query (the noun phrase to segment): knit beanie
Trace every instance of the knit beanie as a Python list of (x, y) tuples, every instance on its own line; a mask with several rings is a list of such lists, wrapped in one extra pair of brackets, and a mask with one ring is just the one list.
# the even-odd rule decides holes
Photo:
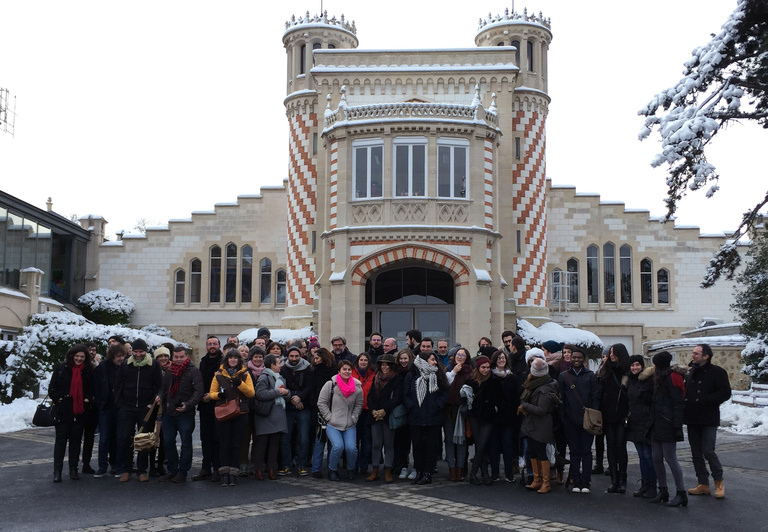
[(546, 340), (542, 345), (545, 349), (551, 353), (555, 353), (562, 350), (562, 346), (559, 342), (552, 340)]
[(631, 367), (633, 363), (638, 362), (641, 366), (643, 368), (645, 367), (645, 363), (644, 358), (642, 355), (633, 355), (629, 357), (629, 366)]
[(672, 360), (672, 355), (666, 351), (662, 351), (654, 356), (652, 360), (654, 365), (659, 369), (664, 369), (669, 368)]
[(535, 377), (542, 377), (549, 374), (549, 366), (544, 360), (539, 358), (535, 358), (531, 365), (531, 374)]

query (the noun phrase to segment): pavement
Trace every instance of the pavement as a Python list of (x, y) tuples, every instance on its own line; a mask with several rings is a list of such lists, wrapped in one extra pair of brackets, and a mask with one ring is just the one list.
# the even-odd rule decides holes
[[(62, 484), (52, 483), (53, 428), (34, 428), (0, 435), (1, 531), (76, 531), (80, 532), (157, 531), (191, 528), (207, 532), (242, 530), (287, 531), (372, 531), (385, 529), (399, 531), (485, 531), (503, 529), (525, 532), (552, 531), (688, 531), (692, 529), (729, 531), (734, 529), (767, 530), (762, 513), (768, 491), (768, 438), (719, 432), (717, 451), (725, 469), (726, 498), (718, 501), (711, 496), (691, 497), (687, 508), (666, 508), (631, 496), (640, 473), (631, 443), (628, 494), (606, 494), (610, 477), (594, 476), (591, 494), (574, 494), (554, 484), (551, 494), (543, 495), (525, 490), (519, 483), (496, 482), (487, 487), (447, 481), (447, 463), (440, 462), (432, 485), (420, 486), (397, 480), (392, 484), (364, 481), (363, 475), (348, 483), (291, 475), (270, 482), (240, 477), (238, 486), (225, 488), (209, 482), (161, 483), (155, 478), (140, 484), (135, 476), (125, 484), (110, 476), (98, 479), (84, 474), (79, 482), (68, 479), (66, 461)], [(678, 455), (687, 487), (696, 485), (687, 442), (678, 445)], [(199, 469), (200, 449), (196, 446), (193, 473)]]

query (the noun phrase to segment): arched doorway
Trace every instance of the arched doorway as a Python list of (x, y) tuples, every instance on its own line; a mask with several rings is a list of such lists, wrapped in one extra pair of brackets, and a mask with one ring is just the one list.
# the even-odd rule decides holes
[(365, 287), (365, 327), (366, 345), (372, 331), (380, 331), (385, 338), (392, 337), (396, 338), (400, 347), (406, 346), (405, 333), (411, 329), (419, 329), (425, 337), (431, 337), (435, 342), (440, 339), (446, 339), (452, 346), (455, 338), (454, 323), (455, 284), (452, 275), (442, 270), (415, 265), (407, 265), (388, 269), (378, 272), (367, 279)]

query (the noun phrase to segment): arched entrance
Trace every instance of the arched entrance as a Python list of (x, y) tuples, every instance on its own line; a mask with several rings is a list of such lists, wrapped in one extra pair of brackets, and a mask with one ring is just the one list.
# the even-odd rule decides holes
[(455, 338), (455, 284), (453, 276), (446, 271), (414, 264), (385, 269), (375, 273), (367, 279), (365, 287), (365, 329), (366, 345), (372, 331), (380, 331), (385, 338), (392, 337), (396, 338), (400, 347), (405, 347), (406, 343), (405, 333), (411, 329), (419, 329), (425, 337), (431, 337), (435, 342), (440, 339), (446, 339), (452, 346)]

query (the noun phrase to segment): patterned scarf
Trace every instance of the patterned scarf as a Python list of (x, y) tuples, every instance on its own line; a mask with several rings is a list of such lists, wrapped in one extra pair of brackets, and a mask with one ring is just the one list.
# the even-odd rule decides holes
[(73, 401), (73, 414), (78, 415), (84, 413), (84, 402), (83, 391), (82, 372), (84, 364), (79, 365), (74, 365), (72, 368), (72, 375), (70, 387), (70, 395)]
[(419, 371), (420, 375), (415, 381), (418, 405), (421, 406), (426, 396), (427, 392), (432, 393), (438, 391), (437, 374), (438, 366), (431, 366), (427, 361), (420, 357), (417, 357), (414, 361), (415, 366)]
[(169, 390), (169, 396), (172, 397), (177, 393), (179, 386), (179, 381), (181, 376), (186, 370), (189, 366), (190, 360), (188, 357), (183, 364), (179, 365), (173, 363), (168, 366), (168, 370), (173, 376), (173, 381), (171, 386)]
[(387, 383), (393, 378), (396, 373), (393, 369), (391, 369), (386, 375), (380, 371), (376, 373), (374, 380), (374, 385), (377, 392), (380, 392)]

